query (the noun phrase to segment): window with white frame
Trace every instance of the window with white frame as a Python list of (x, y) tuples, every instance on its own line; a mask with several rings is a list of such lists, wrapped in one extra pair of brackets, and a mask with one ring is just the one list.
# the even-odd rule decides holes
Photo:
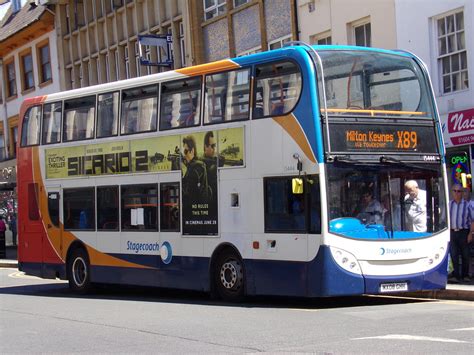
[(269, 50), (273, 50), (275, 49), (282, 48), (285, 43), (290, 42), (292, 37), (291, 35), (286, 35), (288, 36), (281, 37), (273, 41), (269, 42), (268, 47)]
[(225, 13), (226, 11), (226, 0), (203, 0), (204, 8), (204, 20), (208, 20)]
[(467, 54), (465, 42), (464, 19), (463, 10), (446, 15), (446, 16), (436, 19), (438, 50), (438, 67), (442, 93), (448, 93), (468, 89), (469, 85), (468, 81)]
[(310, 44), (325, 45), (331, 45), (332, 43), (332, 38), (330, 32), (323, 32), (325, 33), (312, 35), (310, 37)]
[(237, 56), (238, 57), (239, 57), (252, 54), (258, 53), (262, 51), (260, 46), (258, 46), (238, 53)]
[(370, 47), (371, 45), (371, 25), (369, 21), (368, 23), (358, 24), (354, 25), (353, 28), (354, 41), (353, 43), (357, 46), (361, 46)]
[(137, 77), (141, 76), (141, 69), (140, 56), (139, 45), (137, 41), (134, 46), (135, 50), (135, 59), (136, 71), (136, 75)]
[(186, 65), (186, 59), (185, 54), (186, 56), (185, 45), (185, 35), (184, 24), (182, 20), (179, 24), (179, 43), (180, 49), (181, 63), (181, 67), (185, 67)]
[(130, 64), (129, 57), (128, 48), (126, 45), (124, 49), (124, 53), (125, 69), (126, 79), (130, 78)]

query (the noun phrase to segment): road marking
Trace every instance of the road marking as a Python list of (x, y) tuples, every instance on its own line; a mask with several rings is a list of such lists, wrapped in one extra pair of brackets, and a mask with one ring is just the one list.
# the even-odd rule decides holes
[(380, 336), (368, 337), (354, 338), (350, 340), (359, 340), (376, 339), (399, 340), (406, 340), (427, 341), (435, 342), (454, 343), (468, 343), (467, 341), (457, 340), (458, 339), (440, 338), (422, 336), (418, 336), (398, 334), (388, 334), (390, 335)]
[(9, 274), (8, 276), (12, 278), (16, 278), (25, 279), (25, 278), (30, 279), (40, 279), (37, 277), (33, 276), (25, 275), (25, 273), (20, 271), (16, 271), (16, 272)]
[(472, 328), (464, 328), (452, 329), (447, 330), (449, 331), (474, 331), (474, 327), (470, 327)]

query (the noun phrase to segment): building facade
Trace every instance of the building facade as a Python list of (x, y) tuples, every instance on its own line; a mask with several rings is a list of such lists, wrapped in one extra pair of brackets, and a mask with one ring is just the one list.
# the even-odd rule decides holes
[[(391, 0), (360, 0), (356, 1), (338, 0), (297, 0), (297, 7), (301, 40), (315, 44), (344, 44), (368, 46), (390, 49), (396, 48), (413, 52), (425, 62), (430, 73), (443, 129), (443, 138), (446, 148), (449, 180), (449, 185), (460, 181), (463, 172), (467, 178), (474, 168), (474, 90), (472, 82), (474, 67), (474, 4), (472, 0), (430, 0), (427, 7), (427, 1)], [(472, 180), (468, 181), (472, 192)]]
[(18, 130), (19, 112), (21, 104), (25, 98), (56, 92), (60, 89), (59, 81), (56, 42), (56, 34), (54, 26), (55, 16), (46, 6), (36, 5), (34, 1), (15, 0), (3, 2), (0, 6), (0, 12), (2, 16), (0, 20), (0, 75), (2, 84), (0, 88), (0, 214), (5, 215), (15, 213), (16, 161), (16, 145), (20, 134)]

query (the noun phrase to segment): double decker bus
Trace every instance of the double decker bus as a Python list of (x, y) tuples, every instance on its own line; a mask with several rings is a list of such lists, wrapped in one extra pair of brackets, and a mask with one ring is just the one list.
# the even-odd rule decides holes
[(449, 233), (447, 226), (447, 191), (444, 152), (437, 110), (426, 66), (415, 56), (407, 52), (347, 46), (309, 46), (299, 42), (280, 49), (128, 80), (78, 89), (25, 100), (21, 110), (21, 143), (18, 150), (19, 268), (27, 274), (68, 280), (71, 290), (84, 293), (95, 283), (129, 284), (204, 291), (235, 302), (246, 295), (267, 295), (317, 297), (441, 289), (446, 286)]

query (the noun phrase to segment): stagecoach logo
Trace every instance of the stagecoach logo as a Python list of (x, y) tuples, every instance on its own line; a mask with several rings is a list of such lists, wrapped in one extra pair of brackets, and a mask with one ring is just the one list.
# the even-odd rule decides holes
[(413, 249), (409, 248), (387, 248), (381, 247), (380, 250), (380, 255), (394, 255), (411, 253)]

